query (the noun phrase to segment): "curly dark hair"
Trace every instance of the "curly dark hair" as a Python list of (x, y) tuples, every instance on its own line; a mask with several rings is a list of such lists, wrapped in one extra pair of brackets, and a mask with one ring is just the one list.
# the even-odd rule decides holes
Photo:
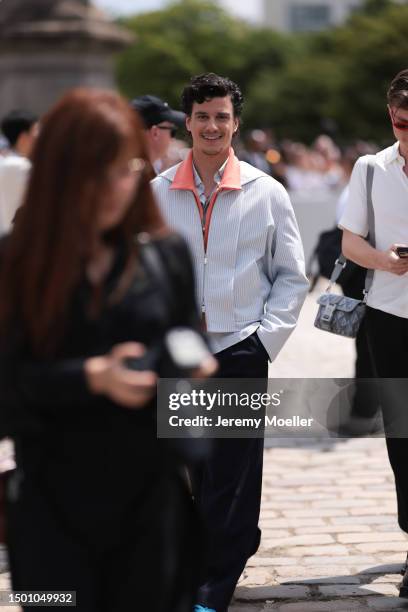
[(398, 73), (393, 80), (387, 93), (387, 97), (389, 105), (395, 107), (406, 109), (408, 109), (408, 68)]
[(232, 81), (227, 77), (222, 77), (214, 73), (205, 73), (191, 78), (190, 83), (184, 88), (181, 99), (182, 110), (189, 116), (191, 116), (194, 102), (201, 104), (216, 97), (223, 97), (230, 96), (234, 111), (234, 117), (241, 117), (244, 100), (243, 95), (237, 84)]

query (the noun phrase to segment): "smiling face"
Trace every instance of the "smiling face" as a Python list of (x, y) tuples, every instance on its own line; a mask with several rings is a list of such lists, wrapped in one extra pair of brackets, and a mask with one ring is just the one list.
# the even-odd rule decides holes
[(234, 117), (234, 110), (230, 95), (211, 99), (200, 104), (196, 102), (193, 105), (191, 116), (187, 118), (186, 123), (187, 128), (193, 138), (193, 151), (209, 156), (217, 156), (228, 155), (234, 133), (236, 132), (239, 126), (239, 120)]

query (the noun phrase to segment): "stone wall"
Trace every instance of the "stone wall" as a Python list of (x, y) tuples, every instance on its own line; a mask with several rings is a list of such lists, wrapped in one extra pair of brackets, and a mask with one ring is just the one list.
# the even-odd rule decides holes
[(115, 83), (113, 75), (113, 61), (111, 57), (90, 53), (80, 56), (76, 54), (57, 52), (53, 54), (35, 53), (28, 55), (21, 55), (17, 53), (10, 53), (0, 56), (0, 117), (13, 108), (24, 108), (41, 115), (68, 89), (78, 86), (85, 86), (109, 88), (115, 88)]

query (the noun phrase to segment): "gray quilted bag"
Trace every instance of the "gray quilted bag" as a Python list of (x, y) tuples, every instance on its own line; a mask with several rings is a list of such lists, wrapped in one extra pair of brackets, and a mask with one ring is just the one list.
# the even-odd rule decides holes
[(314, 324), (319, 329), (350, 338), (355, 338), (364, 315), (366, 306), (363, 301), (352, 298), (330, 293), (325, 293), (318, 298), (319, 309)]

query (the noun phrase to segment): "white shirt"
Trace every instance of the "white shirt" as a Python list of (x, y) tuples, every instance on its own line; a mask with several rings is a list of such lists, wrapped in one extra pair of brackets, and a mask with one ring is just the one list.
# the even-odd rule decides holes
[(16, 154), (13, 154), (0, 159), (0, 233), (8, 232), (10, 230), (15, 213), (22, 202), (28, 180), (31, 164), (29, 160)]
[[(208, 206), (209, 201), (212, 195), (211, 193), (209, 198), (206, 198), (205, 193), (205, 187), (203, 182), (193, 162), (193, 170), (195, 183), (199, 197), (204, 209)], [(215, 186), (213, 191), (220, 185), (228, 159), (227, 159), (218, 170), (215, 174), (214, 177)]]
[(336, 204), (336, 223), (339, 224), (340, 220), (342, 217), (346, 209), (347, 204), (349, 197), (349, 185), (347, 185), (342, 191), (340, 195)]
[[(375, 166), (372, 195), (375, 221), (375, 248), (382, 251), (388, 250), (392, 244), (397, 243), (408, 245), (408, 178), (403, 170), (405, 162), (399, 151), (399, 142), (375, 155)], [(369, 293), (367, 302), (370, 307), (401, 317), (408, 318), (408, 274), (400, 276), (387, 272), (376, 270), (372, 286)], [(340, 220), (340, 226), (362, 237), (366, 237), (368, 233), (366, 190), (366, 180), (368, 156), (364, 156), (358, 160), (353, 170), (349, 186), (349, 195), (345, 210)]]

